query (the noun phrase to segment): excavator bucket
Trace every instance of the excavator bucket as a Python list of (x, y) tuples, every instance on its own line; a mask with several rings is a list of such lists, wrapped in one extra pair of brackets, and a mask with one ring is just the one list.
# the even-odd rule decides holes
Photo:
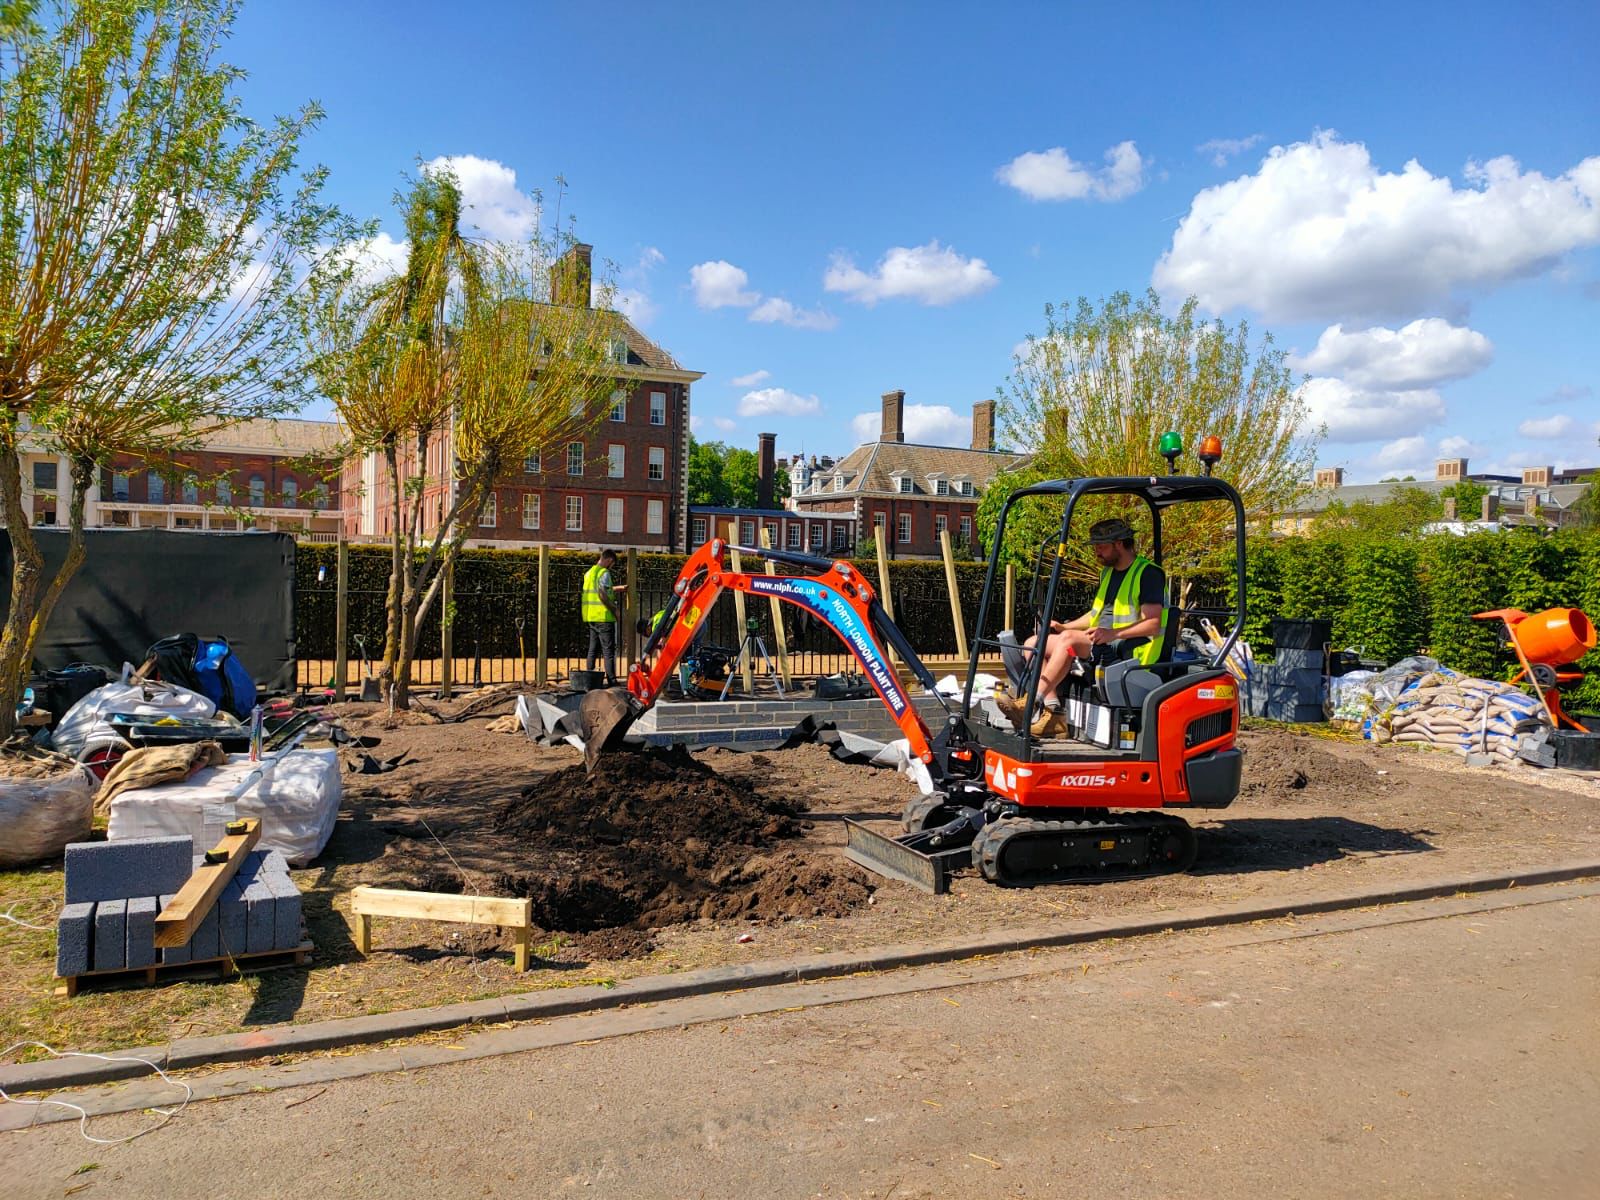
[(603, 752), (618, 742), (636, 717), (635, 701), (626, 688), (617, 687), (590, 691), (584, 695), (579, 707), (580, 732), (585, 744), (585, 764), (588, 772), (592, 773)]

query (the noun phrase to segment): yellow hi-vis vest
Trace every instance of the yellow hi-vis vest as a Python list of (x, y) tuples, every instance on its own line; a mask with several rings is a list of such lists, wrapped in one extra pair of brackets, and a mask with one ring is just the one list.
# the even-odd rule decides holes
[[(1139, 619), (1137, 598), (1139, 593), (1139, 582), (1144, 570), (1152, 565), (1149, 560), (1137, 555), (1125, 573), (1113, 602), (1113, 627), (1123, 627), (1133, 624)], [(1148, 665), (1158, 660), (1164, 643), (1171, 613), (1163, 603), (1159, 630), (1143, 644), (1133, 649), (1132, 657), (1142, 665)], [(1112, 572), (1108, 569), (1102, 572), (1096, 597), (1089, 614), (1090, 629), (1097, 625), (1105, 605)]]
[(610, 609), (606, 606), (600, 590), (600, 577), (607, 569), (597, 563), (586, 572), (583, 578), (581, 597), (581, 617), (585, 623), (604, 623), (613, 621), (614, 617)]

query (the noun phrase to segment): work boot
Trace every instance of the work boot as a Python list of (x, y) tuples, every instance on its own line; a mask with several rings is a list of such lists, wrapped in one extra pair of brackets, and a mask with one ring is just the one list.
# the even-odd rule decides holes
[(1034, 722), (1030, 728), (1030, 732), (1034, 737), (1043, 738), (1054, 738), (1065, 737), (1068, 731), (1066, 723), (1060, 712), (1053, 709), (1046, 709)]
[(993, 698), (997, 707), (1018, 732), (1022, 731), (1026, 702), (1025, 697), (1012, 696), (1005, 688), (1000, 688), (995, 691)]

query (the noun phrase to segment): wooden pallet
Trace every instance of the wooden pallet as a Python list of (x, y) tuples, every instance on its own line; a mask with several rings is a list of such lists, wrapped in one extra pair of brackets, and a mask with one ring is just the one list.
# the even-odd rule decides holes
[(314, 945), (307, 939), (292, 949), (242, 954), (182, 963), (162, 964), (139, 968), (87, 972), (80, 975), (57, 978), (61, 981), (54, 991), (55, 996), (75, 997), (85, 982), (112, 987), (154, 986), (158, 983), (187, 978), (216, 977), (226, 979), (239, 972), (304, 966)]

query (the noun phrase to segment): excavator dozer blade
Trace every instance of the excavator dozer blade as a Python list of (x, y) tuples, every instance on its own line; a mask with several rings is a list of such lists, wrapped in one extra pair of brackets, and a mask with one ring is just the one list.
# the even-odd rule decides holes
[(585, 694), (579, 705), (579, 717), (581, 733), (585, 746), (585, 763), (587, 771), (592, 773), (603, 752), (618, 742), (635, 719), (635, 703), (627, 688), (596, 689)]
[(900, 880), (931, 894), (938, 895), (948, 892), (950, 872), (953, 866), (952, 857), (970, 859), (970, 850), (930, 855), (845, 818), (846, 843), (845, 856), (860, 865), (881, 875)]

